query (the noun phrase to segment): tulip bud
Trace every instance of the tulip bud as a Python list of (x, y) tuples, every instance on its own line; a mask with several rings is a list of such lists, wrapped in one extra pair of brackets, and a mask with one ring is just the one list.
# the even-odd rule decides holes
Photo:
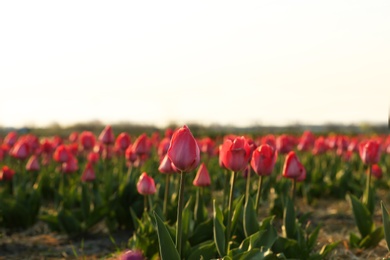
[(380, 158), (380, 147), (379, 143), (373, 140), (370, 140), (367, 142), (360, 143), (359, 148), (359, 153), (362, 160), (364, 164), (368, 164), (370, 165), (378, 163)]
[(244, 170), (248, 163), (251, 153), (251, 149), (249, 145), (244, 137), (237, 137), (233, 140), (227, 138), (222, 145), (220, 152), (220, 157), (224, 166), (228, 169), (232, 171), (236, 172)]
[(81, 179), (83, 182), (87, 182), (94, 181), (96, 178), (95, 172), (94, 170), (91, 162), (88, 162), (82, 174)]
[(200, 151), (198, 145), (189, 128), (185, 124), (183, 127), (174, 132), (170, 144), (170, 146), (167, 153), (172, 162), (177, 169), (183, 172), (189, 172), (195, 169), (199, 165), (200, 159)]
[(3, 166), (0, 172), (0, 181), (11, 181), (13, 178), (14, 173), (15, 175), (15, 171), (11, 169), (7, 166)]
[(137, 191), (142, 195), (150, 195), (155, 193), (156, 191), (155, 183), (153, 178), (149, 176), (148, 176), (146, 172), (143, 172), (140, 177), (138, 182), (137, 183)]
[(273, 170), (276, 161), (277, 155), (277, 154), (272, 147), (266, 144), (263, 144), (254, 151), (252, 156), (251, 165), (254, 171), (260, 176), (267, 176), (271, 174)]
[(99, 136), (99, 139), (102, 143), (107, 145), (112, 144), (114, 143), (115, 139), (113, 132), (113, 131), (110, 125), (107, 125), (102, 131)]
[(29, 159), (26, 165), (26, 170), (29, 171), (39, 171), (40, 169), (39, 160), (38, 162), (38, 157), (36, 155), (32, 155)]
[(292, 179), (296, 179), (302, 175), (300, 174), (303, 174), (305, 170), (303, 166), (298, 159), (294, 151), (292, 151), (287, 154), (285, 162), (283, 168), (283, 177), (292, 178)]
[(207, 169), (205, 164), (203, 163), (202, 163), (199, 168), (197, 172), (196, 176), (193, 182), (193, 185), (196, 186), (201, 187), (210, 186), (211, 182), (208, 170)]

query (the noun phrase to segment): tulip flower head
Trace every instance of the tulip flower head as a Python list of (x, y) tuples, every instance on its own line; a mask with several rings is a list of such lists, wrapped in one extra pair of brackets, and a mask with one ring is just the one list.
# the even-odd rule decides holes
[(53, 156), (54, 160), (58, 162), (63, 163), (67, 162), (72, 154), (70, 153), (65, 145), (62, 144), (58, 146), (54, 152)]
[(26, 165), (26, 170), (29, 171), (39, 171), (40, 169), (39, 161), (37, 156), (36, 155), (32, 155), (29, 159)]
[(377, 164), (373, 164), (371, 167), (371, 171), (373, 176), (378, 179), (381, 179), (383, 175), (383, 173), (381, 167)]
[(80, 134), (79, 141), (83, 149), (83, 150), (87, 151), (91, 150), (94, 146), (96, 142), (96, 140), (95, 136), (92, 132), (88, 131), (84, 131)]
[(260, 146), (253, 152), (251, 161), (251, 165), (254, 171), (260, 176), (267, 176), (271, 174), (273, 170), (277, 158), (277, 154), (276, 152), (272, 147), (267, 144), (264, 144)]
[(220, 157), (223, 165), (228, 169), (232, 171), (236, 172), (244, 170), (247, 165), (250, 158), (251, 149), (248, 143), (244, 137), (237, 137), (234, 139), (226, 139), (222, 145), (220, 152)]
[(379, 162), (380, 156), (380, 144), (377, 142), (373, 140), (368, 140), (370, 141), (360, 143), (359, 146), (359, 153), (362, 160), (364, 164), (373, 165), (371, 164), (376, 164)]
[(21, 141), (16, 142), (13, 147), (11, 153), (11, 155), (15, 158), (22, 160), (26, 159), (30, 154), (30, 148), (27, 142), (20, 140)]
[(11, 181), (13, 178), (14, 173), (15, 175), (15, 171), (11, 169), (7, 166), (3, 166), (0, 172), (0, 181)]
[(209, 173), (205, 164), (203, 163), (202, 163), (199, 168), (197, 172), (196, 176), (193, 182), (194, 187), (195, 186), (202, 187), (210, 186), (211, 182), (210, 178)]
[(177, 170), (167, 155), (165, 155), (159, 166), (158, 170), (162, 173), (167, 174), (176, 173), (177, 171)]
[(82, 174), (81, 179), (84, 182), (90, 182), (95, 180), (96, 178), (95, 172), (93, 168), (93, 166), (91, 162), (88, 162)]
[(115, 143), (116, 145), (120, 150), (125, 151), (130, 144), (131, 143), (131, 139), (129, 134), (125, 132), (121, 132), (116, 139)]
[(153, 178), (149, 176), (148, 176), (146, 172), (143, 172), (140, 177), (137, 183), (137, 191), (142, 195), (150, 195), (155, 193), (156, 191), (155, 183)]
[(169, 148), (167, 153), (169, 158), (177, 169), (182, 172), (189, 172), (195, 169), (199, 165), (200, 159), (200, 152), (199, 147), (189, 128), (185, 124), (184, 126), (175, 131), (172, 137)]
[(107, 125), (102, 131), (100, 134), (98, 139), (104, 144), (107, 145), (113, 144), (115, 140), (114, 134), (111, 126), (109, 125)]
[(305, 169), (298, 159), (298, 158), (293, 150), (287, 154), (283, 168), (283, 177), (285, 177), (293, 179), (297, 179), (303, 174), (307, 175)]

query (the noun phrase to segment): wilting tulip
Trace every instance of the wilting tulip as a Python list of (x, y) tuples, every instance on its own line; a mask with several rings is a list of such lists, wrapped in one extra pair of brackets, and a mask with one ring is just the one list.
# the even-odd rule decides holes
[(121, 132), (116, 139), (115, 143), (118, 148), (120, 148), (120, 150), (125, 151), (130, 144), (131, 143), (131, 139), (129, 134), (125, 132)]
[(119, 260), (144, 260), (145, 258), (143, 256), (141, 251), (135, 250), (128, 250), (120, 255)]
[(377, 164), (373, 164), (371, 167), (371, 172), (374, 177), (378, 179), (381, 179), (383, 174), (381, 167)]
[(0, 172), (0, 181), (10, 181), (12, 180), (15, 173), (15, 171), (11, 169), (7, 166), (3, 166)]
[(29, 171), (38, 171), (40, 170), (39, 159), (38, 161), (38, 156), (34, 155), (32, 155), (29, 159), (26, 165), (26, 170)]
[(109, 125), (107, 125), (102, 131), (100, 134), (98, 139), (104, 144), (107, 145), (113, 144), (115, 140), (114, 134), (111, 126)]
[(88, 131), (84, 131), (80, 134), (79, 138), (79, 142), (80, 142), (82, 147), (84, 151), (88, 151), (92, 149), (94, 146), (96, 142), (96, 140), (95, 136), (92, 132)]
[(197, 172), (196, 176), (193, 182), (194, 187), (195, 186), (202, 187), (210, 186), (211, 182), (210, 178), (209, 173), (205, 164), (203, 163), (202, 163), (199, 168)]
[(199, 165), (200, 159), (200, 151), (196, 141), (188, 127), (186, 125), (174, 132), (170, 144), (170, 146), (167, 153), (172, 162), (177, 169), (183, 172), (189, 172), (195, 169)]
[(58, 146), (54, 152), (53, 156), (54, 160), (58, 162), (63, 163), (67, 162), (72, 155), (68, 150), (68, 148), (64, 145), (62, 144)]
[(81, 179), (84, 182), (90, 182), (95, 180), (96, 178), (95, 172), (93, 168), (93, 166), (91, 162), (88, 162), (82, 174)]
[(366, 164), (370, 165), (378, 163), (380, 158), (380, 144), (377, 142), (373, 140), (368, 140), (370, 141), (360, 143), (359, 148), (359, 153), (362, 160), (364, 164)]
[(224, 166), (231, 171), (236, 172), (244, 170), (247, 165), (250, 158), (251, 149), (249, 145), (244, 137), (236, 137), (234, 140), (228, 139), (223, 142), (219, 155), (221, 159)]

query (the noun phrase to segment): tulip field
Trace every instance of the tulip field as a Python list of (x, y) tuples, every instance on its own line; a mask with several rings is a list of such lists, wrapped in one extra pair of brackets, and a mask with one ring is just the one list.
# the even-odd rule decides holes
[(108, 125), (98, 133), (86, 130), (63, 135), (42, 136), (30, 133), (24, 134), (12, 130), (0, 136), (0, 259), (160, 259), (167, 260), (192, 259), (379, 259), (389, 257), (390, 233), (390, 135), (364, 134), (313, 133), (307, 130), (300, 133), (235, 135), (231, 134), (194, 135), (186, 125), (175, 129), (169, 128), (149, 134), (144, 133), (135, 135), (129, 132), (117, 132), (115, 128)]

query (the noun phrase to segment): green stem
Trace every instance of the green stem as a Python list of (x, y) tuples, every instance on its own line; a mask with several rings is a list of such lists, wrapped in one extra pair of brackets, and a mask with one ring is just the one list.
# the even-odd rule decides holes
[(292, 193), (291, 195), (293, 204), (295, 205), (294, 203), (295, 199), (295, 195), (296, 191), (295, 193), (296, 189), (296, 178), (294, 178), (292, 179), (293, 183), (292, 189)]
[(225, 182), (223, 196), (223, 209), (226, 209), (226, 204), (228, 195), (229, 181), (229, 176), (227, 172), (227, 170), (224, 171), (225, 178)]
[(182, 214), (184, 203), (184, 194), (185, 178), (185, 174), (184, 172), (180, 172), (180, 177), (179, 196), (178, 203), (177, 216), (177, 220), (176, 239), (176, 248), (179, 254), (179, 255), (181, 259), (182, 253), (181, 255), (182, 239)]
[(164, 195), (163, 210), (163, 215), (166, 216), (167, 216), (167, 206), (169, 193), (170, 181), (170, 174), (167, 174), (166, 176), (165, 191)]
[(372, 174), (371, 169), (371, 165), (368, 165), (368, 173), (366, 185), (366, 190), (367, 198), (369, 199), (370, 190), (371, 182), (371, 176)]
[(226, 243), (227, 252), (231, 251), (230, 250), (230, 245), (231, 229), (232, 210), (233, 200), (233, 194), (235, 183), (235, 179), (237, 174), (238, 173), (233, 171), (231, 175), (230, 186), (229, 202), (228, 207), (228, 215), (226, 231)]
[(255, 208), (257, 214), (258, 210), (260, 202), (261, 193), (262, 191), (263, 177), (261, 174), (259, 177), (258, 185), (258, 189), (256, 199), (255, 206), (256, 204)]
[(144, 195), (144, 212), (147, 212), (148, 206), (147, 195)]
[(250, 188), (251, 174), (250, 167), (248, 167), (248, 172), (246, 180), (246, 197), (245, 201), (246, 205), (249, 199), (250, 193)]

